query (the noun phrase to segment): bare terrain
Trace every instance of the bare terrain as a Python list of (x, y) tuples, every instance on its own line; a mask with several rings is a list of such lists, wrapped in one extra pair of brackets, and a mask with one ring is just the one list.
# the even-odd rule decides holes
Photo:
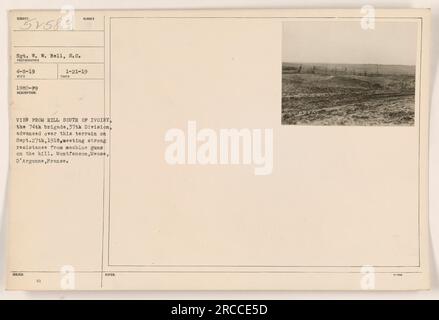
[(381, 65), (352, 65), (330, 64), (302, 64), (284, 63), (282, 70), (282, 124), (287, 125), (301, 124), (306, 125), (359, 125), (363, 126), (382, 125), (413, 125), (415, 112), (415, 66)]

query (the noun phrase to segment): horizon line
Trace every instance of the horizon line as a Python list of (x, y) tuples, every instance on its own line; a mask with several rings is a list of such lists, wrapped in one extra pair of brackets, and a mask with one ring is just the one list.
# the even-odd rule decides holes
[(286, 63), (303, 64), (328, 64), (351, 65), (374, 65), (393, 66), (409, 66), (416, 67), (416, 64), (393, 64), (373, 63), (344, 63), (338, 62), (340, 63), (334, 62), (336, 63), (324, 62), (300, 62), (286, 61), (282, 61), (282, 63)]

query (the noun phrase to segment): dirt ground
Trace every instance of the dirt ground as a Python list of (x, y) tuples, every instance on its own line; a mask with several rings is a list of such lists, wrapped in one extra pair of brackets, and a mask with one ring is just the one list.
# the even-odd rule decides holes
[(374, 125), (413, 125), (415, 113), (415, 77), (410, 75), (327, 75), (307, 73), (292, 73), (284, 72), (282, 82), (282, 124), (325, 125), (359, 125), (363, 126)]

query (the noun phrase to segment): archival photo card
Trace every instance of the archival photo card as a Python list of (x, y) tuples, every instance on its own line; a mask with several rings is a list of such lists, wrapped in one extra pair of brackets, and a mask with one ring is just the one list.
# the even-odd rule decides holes
[(239, 290), (424, 290), (430, 287), (428, 209), (428, 146), (431, 12), (425, 9), (377, 10), (367, 16), (359, 9), (181, 10), (76, 10), (72, 18), (57, 10), (14, 10), (9, 13), (10, 52), (9, 103), (10, 152), (7, 201), (8, 226), (6, 279), (8, 290), (178, 290)]
[(415, 84), (417, 49), (417, 38), (418, 26), (416, 22), (375, 22), (373, 27), (363, 25), (358, 21), (324, 21), (316, 22), (288, 21), (283, 23), (282, 48), (282, 125), (336, 125), (359, 126), (413, 126), (415, 118)]

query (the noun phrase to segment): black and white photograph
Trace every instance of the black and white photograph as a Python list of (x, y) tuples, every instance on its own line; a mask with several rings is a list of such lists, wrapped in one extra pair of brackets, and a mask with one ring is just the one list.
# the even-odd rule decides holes
[(312, 29), (309, 22), (292, 21), (283, 23), (282, 52), (282, 125), (335, 125), (358, 126), (413, 126), (415, 121), (415, 91), (417, 39), (418, 25), (412, 22), (376, 22), (371, 29), (364, 28), (359, 21), (331, 21), (313, 22)]

